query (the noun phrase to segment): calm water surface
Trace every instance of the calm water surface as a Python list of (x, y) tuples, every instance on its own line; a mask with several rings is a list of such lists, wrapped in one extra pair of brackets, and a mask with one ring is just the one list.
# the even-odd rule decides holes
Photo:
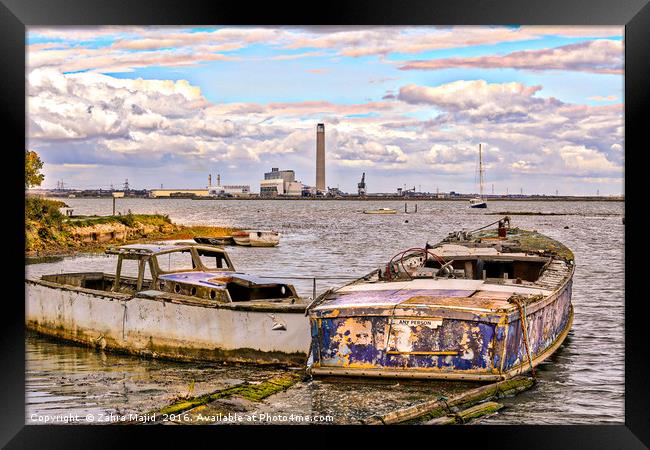
[[(575, 252), (576, 262), (572, 299), (575, 309), (574, 325), (563, 346), (537, 370), (539, 383), (531, 390), (502, 402), (507, 406), (498, 414), (482, 419), (480, 423), (570, 424), (575, 423), (624, 423), (624, 226), (621, 221), (624, 210), (623, 202), (549, 202), (507, 201), (491, 202), (487, 211), (468, 209), (465, 202), (436, 201), (418, 202), (418, 214), (364, 215), (363, 210), (389, 206), (403, 212), (404, 201), (233, 201), (173, 199), (118, 199), (118, 209), (123, 212), (168, 214), (175, 223), (272, 229), (282, 232), (281, 245), (274, 248), (227, 247), (237, 269), (262, 275), (296, 277), (345, 277), (362, 275), (380, 266), (402, 249), (440, 241), (449, 231), (478, 228), (501, 217), (487, 213), (503, 211), (528, 211), (565, 214), (557, 216), (512, 216), (512, 225), (536, 230), (564, 243)], [(195, 380), (194, 393), (207, 392), (244, 380), (253, 381), (268, 374), (268, 369), (212, 365), (180, 364), (98, 352), (30, 335), (27, 340), (27, 424), (31, 414), (110, 412), (120, 413), (148, 411), (187, 391), (189, 382)], [(382, 383), (348, 383), (317, 381), (280, 394), (280, 405), (266, 405), (271, 410), (298, 410), (316, 413), (328, 412), (343, 423), (397, 406), (414, 403), (456, 388), (431, 382), (399, 383), (394, 380)], [(114, 272), (115, 259), (96, 255), (71, 257), (58, 261), (26, 266), (28, 278), (47, 273), (94, 270)], [(112, 199), (65, 199), (76, 214), (111, 214)], [(304, 297), (312, 296), (312, 281), (298, 279), (293, 283)], [(317, 285), (318, 293), (343, 282), (335, 280), (320, 280)]]

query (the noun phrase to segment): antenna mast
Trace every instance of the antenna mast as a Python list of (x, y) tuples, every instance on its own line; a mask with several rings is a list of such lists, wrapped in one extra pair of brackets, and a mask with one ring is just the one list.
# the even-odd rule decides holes
[(483, 195), (483, 176), (482, 155), (482, 147), (480, 143), (479, 145), (479, 185), (480, 191), (479, 196), (482, 197)]

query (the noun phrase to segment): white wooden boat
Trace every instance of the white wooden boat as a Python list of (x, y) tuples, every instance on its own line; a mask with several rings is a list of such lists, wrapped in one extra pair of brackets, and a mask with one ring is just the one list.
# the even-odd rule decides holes
[(274, 231), (254, 230), (246, 230), (248, 231), (233, 232), (232, 237), (236, 244), (245, 246), (262, 247), (271, 247), (279, 245), (280, 233)]
[(232, 237), (234, 241), (237, 245), (246, 246), (250, 246), (250, 232), (246, 231), (238, 231), (232, 233)]
[[(175, 245), (128, 245), (110, 249), (106, 253), (118, 256), (115, 274), (93, 272), (54, 274), (26, 280), (26, 327), (39, 333), (95, 347), (146, 356), (185, 360), (229, 361), (269, 364), (303, 365), (306, 357), (310, 337), (309, 324), (304, 315), (306, 306), (298, 296), (293, 286), (235, 271), (228, 255), (222, 248), (191, 243)], [(126, 276), (124, 272), (126, 264), (133, 264), (138, 277)]]

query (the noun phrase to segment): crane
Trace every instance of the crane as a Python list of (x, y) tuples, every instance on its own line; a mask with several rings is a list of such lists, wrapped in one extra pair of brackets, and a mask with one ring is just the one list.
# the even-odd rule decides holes
[(361, 179), (361, 182), (358, 183), (358, 195), (360, 196), (364, 196), (367, 194), (366, 193), (365, 172), (364, 172)]

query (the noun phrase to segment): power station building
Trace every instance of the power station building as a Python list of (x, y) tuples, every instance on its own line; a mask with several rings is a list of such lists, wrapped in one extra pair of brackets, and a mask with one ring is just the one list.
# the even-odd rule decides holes
[(319, 123), (317, 126), (316, 155), (316, 189), (324, 194), (326, 190), (325, 175), (325, 128), (323, 123)]
[(302, 196), (303, 184), (295, 179), (295, 172), (292, 170), (280, 170), (277, 168), (272, 168), (272, 170), (264, 174), (264, 179), (260, 183), (260, 197), (269, 197), (286, 195), (289, 196)]
[(217, 175), (217, 186), (212, 186), (212, 177), (210, 173), (208, 176), (208, 186), (204, 189), (193, 189), (191, 188), (183, 189), (154, 189), (149, 192), (149, 197), (156, 198), (165, 198), (163, 197), (178, 198), (205, 197), (249, 197), (251, 194), (249, 185), (221, 185), (221, 180), (220, 175)]
[(211, 178), (210, 174), (208, 180), (208, 192), (210, 196), (215, 197), (250, 197), (250, 185), (221, 185), (221, 179), (219, 173), (217, 176), (217, 185), (212, 187)]

